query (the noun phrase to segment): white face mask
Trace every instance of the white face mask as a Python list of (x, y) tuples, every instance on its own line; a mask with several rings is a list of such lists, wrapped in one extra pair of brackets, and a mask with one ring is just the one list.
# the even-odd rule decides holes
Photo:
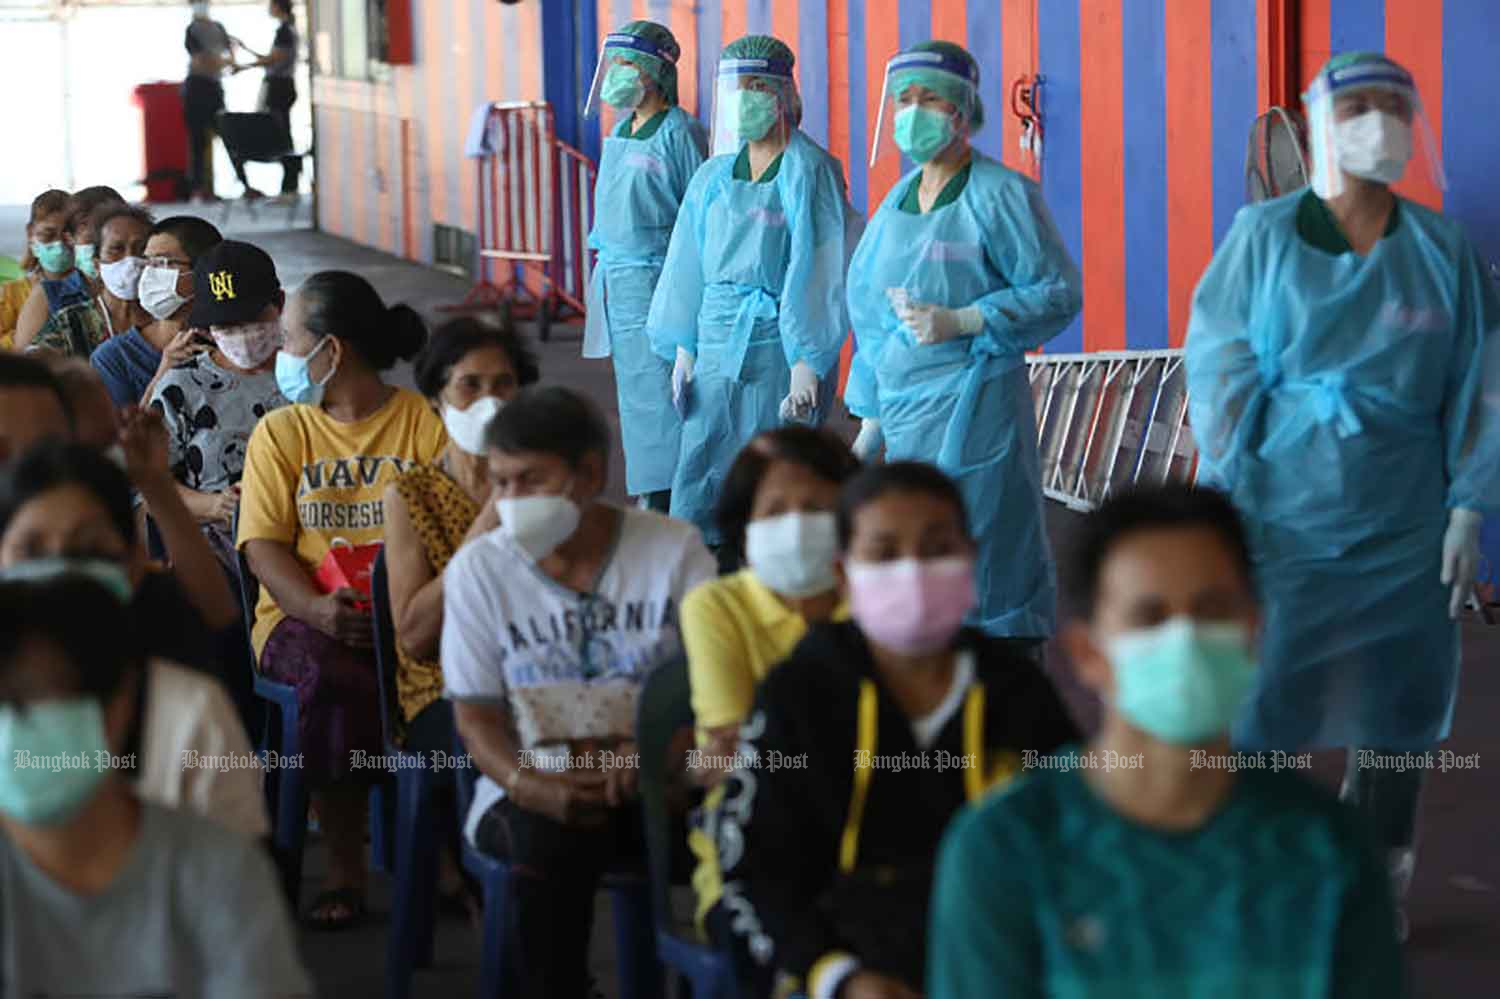
[(836, 584), (833, 567), (837, 544), (835, 515), (829, 512), (805, 513), (795, 512), (750, 522), (746, 532), (746, 558), (755, 577), (768, 588), (783, 596), (794, 598), (808, 597), (831, 590)]
[(1358, 178), (1390, 184), (1401, 178), (1412, 155), (1412, 127), (1397, 117), (1378, 110), (1372, 110), (1356, 117), (1335, 124), (1335, 140), (1338, 152), (1338, 165), (1345, 173)]
[(471, 455), (483, 455), (486, 451), (484, 440), (487, 427), (503, 406), (503, 401), (494, 396), (485, 396), (475, 401), (466, 409), (461, 410), (445, 403), (443, 410), (443, 420), (450, 438), (464, 452)]
[(178, 295), (177, 286), (179, 272), (173, 267), (145, 266), (139, 281), (138, 290), (140, 304), (156, 320), (166, 320), (181, 309), (191, 298)]
[(145, 258), (137, 256), (127, 256), (116, 261), (100, 263), (98, 268), (101, 279), (109, 292), (117, 298), (126, 301), (136, 301), (138, 297), (138, 288), (141, 276), (146, 266)]
[(581, 519), (581, 510), (573, 500), (565, 495), (534, 495), (525, 497), (496, 499), (496, 506), (502, 530), (511, 536), (517, 545), (536, 561), (543, 560), (576, 531)]

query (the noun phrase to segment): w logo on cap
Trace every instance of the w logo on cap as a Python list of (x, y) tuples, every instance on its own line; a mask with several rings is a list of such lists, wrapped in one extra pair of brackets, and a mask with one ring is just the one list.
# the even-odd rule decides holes
[(214, 272), (209, 275), (210, 289), (216, 301), (233, 300), (236, 296), (233, 286), (233, 273), (226, 270)]

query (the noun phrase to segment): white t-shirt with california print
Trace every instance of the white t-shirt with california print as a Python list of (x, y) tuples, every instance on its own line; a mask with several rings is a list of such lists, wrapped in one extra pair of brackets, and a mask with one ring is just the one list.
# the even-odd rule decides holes
[[(637, 693), (649, 670), (681, 652), (677, 615), (684, 594), (716, 575), (716, 564), (693, 525), (648, 511), (610, 507), (622, 515), (614, 546), (591, 593), (573, 591), (546, 575), (503, 529), (494, 531), (467, 544), (455, 555), (444, 573), (444, 617), (440, 651), (447, 696), (454, 701), (503, 702), (513, 714), (521, 748), (530, 751), (528, 763), (544, 770), (566, 769), (568, 740), (633, 738)], [(504, 795), (498, 784), (481, 775), (464, 829), (471, 842), (481, 816)]]

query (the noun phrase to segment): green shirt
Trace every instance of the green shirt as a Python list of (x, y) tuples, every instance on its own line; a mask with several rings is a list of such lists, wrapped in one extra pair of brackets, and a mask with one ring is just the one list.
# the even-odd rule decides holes
[(639, 140), (645, 140), (650, 138), (659, 130), (671, 108), (666, 108), (656, 113), (637, 129), (633, 131), (634, 114), (624, 120), (620, 134), (623, 138)]
[(752, 177), (749, 156), (749, 147), (747, 143), (741, 150), (734, 164), (732, 174), (733, 179), (743, 181), (753, 181), (759, 183), (767, 183), (775, 179), (778, 174), (784, 156), (784, 152), (777, 155), (764, 172), (758, 179)]
[[(1307, 245), (1333, 255), (1338, 255), (1354, 252), (1352, 247), (1327, 204), (1309, 188), (1298, 204), (1296, 223), (1298, 234)], [(1400, 211), (1400, 198), (1395, 198), (1383, 237), (1392, 235), (1398, 227)]]
[(959, 816), (947, 830), (934, 883), (926, 990), (927, 999), (963, 999), (1000, 995), (1017, 999), (1398, 999), (1402, 992), (1402, 968), (1386, 867), (1368, 845), (1358, 819), (1326, 790), (1292, 773), (1242, 769), (1221, 809), (1196, 830), (1173, 832), (1150, 828), (1120, 815), (1096, 795), (1079, 772), (1045, 764), (1104, 765), (1070, 748), (1040, 762), (1026, 761), (1030, 775)]
[[(965, 188), (972, 169), (972, 158), (947, 182), (929, 211), (934, 211), (956, 201)], [(899, 205), (901, 211), (911, 214), (922, 214), (919, 191), (922, 177), (919, 173), (909, 185)]]

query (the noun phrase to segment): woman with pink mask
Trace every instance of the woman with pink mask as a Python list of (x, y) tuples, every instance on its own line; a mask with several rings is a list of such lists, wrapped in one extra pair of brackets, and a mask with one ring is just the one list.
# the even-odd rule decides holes
[(724, 881), (723, 899), (738, 952), (750, 955), (752, 967), (740, 972), (757, 991), (787, 977), (809, 996), (913, 998), (922, 990), (929, 895), (937, 847), (949, 819), (966, 804), (1020, 773), (1028, 753), (1047, 754), (1078, 737), (1078, 729), (1022, 641), (992, 638), (961, 624), (975, 602), (975, 544), (968, 532), (962, 496), (951, 480), (929, 464), (901, 462), (871, 467), (844, 485), (837, 514), (840, 555), (837, 571), (853, 620), (815, 625), (785, 663), (767, 676), (744, 728), (717, 829)]

